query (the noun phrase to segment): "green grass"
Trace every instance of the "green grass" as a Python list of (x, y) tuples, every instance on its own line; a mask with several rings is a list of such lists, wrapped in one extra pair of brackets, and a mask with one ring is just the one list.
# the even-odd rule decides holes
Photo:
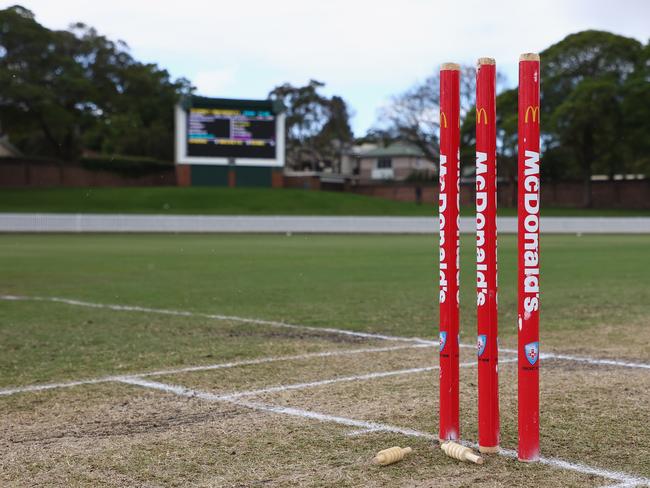
[[(146, 485), (401, 486), (432, 483), (461, 486), (603, 486), (611, 481), (536, 464), (524, 465), (504, 456), (490, 457), (483, 468), (453, 461), (432, 447), (431, 441), (381, 432), (349, 437), (350, 427), (257, 411), (224, 402), (209, 402), (113, 382), (0, 396), (0, 430), (3, 434), (1, 485)], [(437, 335), (437, 240), (436, 236), (204, 235), (0, 235), (0, 294), (73, 298), (81, 300), (282, 320), (299, 324), (428, 337)], [(296, 328), (284, 328), (199, 317), (85, 307), (47, 301), (0, 301), (0, 388), (265, 357), (396, 344)], [(650, 236), (590, 236), (544, 235), (542, 242), (542, 350), (646, 361), (650, 355)], [(541, 442), (543, 455), (648, 477), (648, 397), (650, 377), (641, 370), (544, 359), (541, 377)], [(253, 401), (434, 432), (437, 421), (437, 370), (257, 395)], [(232, 392), (434, 365), (437, 354), (430, 348), (276, 362), (156, 377), (152, 380), (216, 393)], [(500, 343), (507, 348), (515, 344), (515, 236), (503, 236), (499, 242), (500, 308)], [(461, 341), (472, 344), (476, 333), (473, 235), (462, 235)], [(502, 446), (513, 449), (517, 441), (516, 365), (499, 365)], [(476, 369), (461, 368), (461, 429), (464, 439), (477, 439)], [(374, 452), (392, 445), (412, 445), (414, 454), (388, 468), (369, 465)], [(476, 353), (463, 347), (460, 361), (466, 361)], [(477, 469), (490, 469), (489, 476), (479, 477)]]
[[(0, 235), (0, 266), (3, 271), (0, 293), (65, 297), (96, 302), (137, 305), (281, 320), (298, 323), (406, 335), (433, 337), (437, 331), (437, 239), (433, 236), (324, 236), (312, 235), (276, 236), (244, 235), (65, 235), (43, 236)], [(236, 349), (215, 330), (214, 321), (83, 308), (60, 304), (0, 301), (0, 376), (5, 385), (147, 369), (195, 361), (202, 362), (205, 357), (225, 358), (263, 353), (266, 344), (253, 336), (244, 338)], [(650, 313), (650, 236), (547, 236), (542, 241), (542, 318), (544, 332), (573, 334), (589, 342), (590, 334), (601, 325), (647, 324)], [(499, 244), (500, 312), (501, 336), (507, 341), (516, 335), (515, 316), (516, 243), (514, 236), (502, 236)], [(475, 309), (473, 236), (462, 236), (461, 311), (463, 341), (473, 342), (475, 333)]]
[[(428, 216), (437, 212), (437, 206), (432, 203), (420, 205), (410, 202), (400, 202), (349, 193), (310, 191), (286, 189), (239, 189), (195, 187), (188, 188), (170, 187), (147, 187), (143, 188), (93, 188), (3, 189), (0, 193), (0, 212), (115, 213), (192, 214), (245, 215), (376, 215), (399, 216)], [(650, 215), (650, 211), (610, 209), (579, 209), (543, 208), (543, 216), (621, 216)], [(500, 215), (515, 215), (515, 209), (504, 208), (499, 210)], [(473, 215), (473, 208), (464, 206), (461, 210), (464, 215)]]

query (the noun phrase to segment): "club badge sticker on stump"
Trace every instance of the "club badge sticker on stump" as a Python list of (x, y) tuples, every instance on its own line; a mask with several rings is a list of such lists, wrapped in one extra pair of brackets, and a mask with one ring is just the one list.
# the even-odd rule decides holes
[(477, 354), (479, 358), (482, 356), (485, 350), (486, 342), (487, 338), (485, 334), (482, 334), (478, 336), (477, 345)]

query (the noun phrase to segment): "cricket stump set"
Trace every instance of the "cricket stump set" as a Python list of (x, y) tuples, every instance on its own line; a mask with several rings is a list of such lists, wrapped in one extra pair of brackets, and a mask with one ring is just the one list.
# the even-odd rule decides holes
[[(523, 54), (519, 62), (518, 129), (518, 425), (519, 438), (518, 455), (519, 461), (536, 461), (539, 456), (539, 219), (540, 185), (539, 160), (540, 143), (539, 122), (540, 64), (538, 54)], [(493, 58), (480, 58), (476, 78), (476, 177), (478, 382), (478, 408), (479, 450), (484, 453), (498, 452), (499, 448), (499, 428), (497, 290), (496, 85), (496, 67)], [(440, 231), (440, 388), (439, 437), (441, 441), (460, 440), (459, 407), (459, 273), (460, 105), (460, 70), (458, 64), (448, 63), (440, 67), (440, 182), (439, 205)]]

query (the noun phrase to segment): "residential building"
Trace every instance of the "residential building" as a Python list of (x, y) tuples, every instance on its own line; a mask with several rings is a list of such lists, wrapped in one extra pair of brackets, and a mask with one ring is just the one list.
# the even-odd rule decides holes
[(414, 145), (402, 142), (398, 142), (384, 147), (379, 146), (359, 153), (358, 157), (359, 179), (364, 182), (387, 180), (404, 181), (414, 174), (423, 179), (433, 178), (437, 173), (436, 165), (425, 156), (424, 152)]

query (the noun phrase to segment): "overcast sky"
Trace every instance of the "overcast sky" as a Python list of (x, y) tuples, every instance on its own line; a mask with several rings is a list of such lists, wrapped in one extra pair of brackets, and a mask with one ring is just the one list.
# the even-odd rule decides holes
[(76, 21), (87, 23), (109, 37), (126, 41), (138, 60), (157, 63), (177, 77), (189, 77), (202, 95), (247, 98), (264, 98), (275, 85), (285, 82), (302, 85), (311, 78), (326, 82), (326, 93), (342, 95), (355, 113), (352, 123), (356, 134), (361, 135), (373, 124), (378, 109), (392, 95), (406, 89), (435, 70), (440, 63), (447, 61), (473, 64), (478, 57), (487, 56), (496, 58), (498, 66), (507, 76), (509, 85), (515, 85), (517, 60), (520, 53), (541, 51), (570, 33), (586, 29), (601, 29), (647, 41), (650, 36), (650, 0), (540, 0), (536, 2), (509, 0), (504, 1), (454, 0), (444, 2), (428, 0), (194, 0), (184, 2), (168, 0), (25, 0), (0, 3), (3, 8), (18, 3), (32, 10), (39, 22), (50, 28), (61, 29)]

